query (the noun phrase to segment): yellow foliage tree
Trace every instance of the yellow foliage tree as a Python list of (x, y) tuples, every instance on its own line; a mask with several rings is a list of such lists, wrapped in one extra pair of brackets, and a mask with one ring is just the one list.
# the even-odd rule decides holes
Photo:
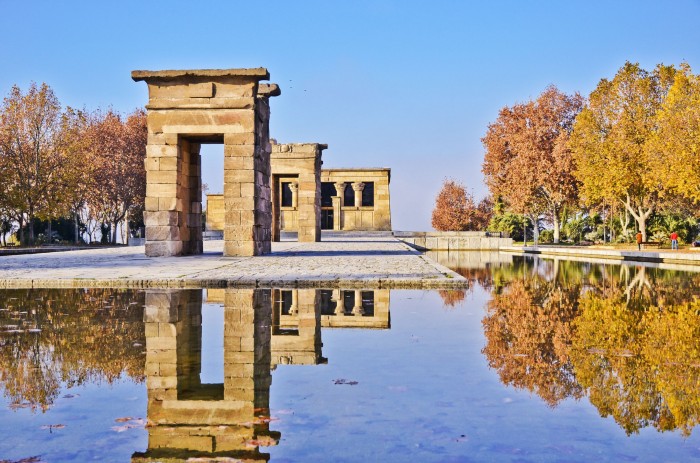
[(659, 182), (657, 173), (650, 168), (655, 164), (650, 162), (648, 145), (653, 137), (656, 126), (656, 113), (661, 107), (676, 72), (673, 66), (658, 65), (651, 73), (643, 69), (637, 64), (626, 62), (612, 80), (602, 79), (589, 97), (589, 103), (577, 117), (569, 144), (576, 164), (575, 175), (582, 184), (580, 190), (581, 197), (590, 205), (603, 201), (610, 203), (620, 202), (636, 220), (639, 229), (646, 241), (646, 222), (659, 203), (659, 193), (662, 186)]
[(657, 115), (657, 129), (648, 148), (648, 156), (654, 172), (667, 194), (683, 196), (696, 203), (700, 202), (700, 77), (692, 74), (689, 65), (683, 64), (675, 76), (674, 81), (662, 106)]

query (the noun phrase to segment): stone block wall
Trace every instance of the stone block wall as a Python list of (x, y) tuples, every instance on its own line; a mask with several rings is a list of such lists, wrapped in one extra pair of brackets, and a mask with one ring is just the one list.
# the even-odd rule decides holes
[(199, 150), (201, 143), (224, 143), (224, 255), (249, 256), (263, 254), (270, 251), (271, 226), (269, 144), (269, 97), (279, 95), (278, 86), (258, 83), (270, 77), (266, 69), (229, 69), (225, 70), (135, 71), (131, 75), (135, 81), (145, 80), (149, 89), (149, 102), (147, 106), (148, 139), (146, 164), (147, 176), (146, 206), (144, 215), (146, 224), (146, 255), (151, 256), (167, 256), (202, 253), (201, 225), (201, 179)]
[(374, 314), (370, 316), (361, 312), (361, 307), (355, 307), (352, 314), (343, 313), (342, 307), (344, 291), (355, 291), (355, 296), (356, 306), (361, 299), (361, 293), (364, 291), (354, 289), (340, 290), (333, 290), (333, 299), (338, 304), (335, 315), (321, 315), (321, 326), (325, 328), (354, 328), (377, 329), (390, 329), (390, 290), (386, 289), (373, 290), (374, 300)]
[[(334, 219), (334, 230), (363, 231), (391, 231), (390, 194), (389, 186), (391, 170), (387, 168), (358, 168), (354, 169), (321, 169), (321, 181), (336, 184), (336, 189), (343, 188), (348, 184), (352, 185), (355, 191), (355, 206), (344, 206), (341, 191), (337, 191), (333, 199)], [(371, 181), (374, 185), (374, 206), (361, 206), (359, 200), (361, 200), (363, 185)]]
[[(273, 224), (272, 235), (273, 241), (279, 241), (281, 227), (286, 231), (298, 231), (298, 242), (316, 242), (321, 240), (321, 222), (320, 218), (321, 186), (320, 179), (322, 162), (321, 158), (323, 150), (327, 149), (327, 145), (312, 143), (305, 144), (272, 144), (271, 165), (273, 189), (272, 201), (273, 209)], [(282, 182), (290, 182), (293, 187), (292, 192), (293, 198), (291, 207), (282, 208), (280, 198)]]
[(271, 347), (271, 354), (273, 367), (279, 364), (314, 365), (323, 362), (322, 349), (320, 315), (320, 299), (318, 289), (293, 289), (291, 290), (273, 290), (273, 301), (281, 300), (280, 291), (288, 291), (292, 293), (292, 306), (288, 314), (283, 314), (277, 309), (273, 307)]
[(206, 222), (205, 229), (208, 231), (223, 231), (224, 227), (224, 219), (225, 215), (223, 194), (206, 194), (207, 201), (206, 208)]
[(149, 461), (166, 456), (170, 458), (177, 456), (177, 451), (224, 455), (224, 452), (244, 452), (236, 455), (255, 461), (266, 461), (268, 457), (257, 450), (259, 445), (277, 445), (279, 434), (269, 430), (269, 424), (262, 422), (252, 425), (258, 415), (269, 413), (270, 366), (271, 306), (269, 290), (238, 289), (224, 289), (224, 384), (200, 384), (202, 333), (202, 289), (194, 290), (147, 290), (144, 315), (146, 334), (146, 380), (148, 395), (149, 444), (147, 452), (134, 454), (132, 461)]
[(512, 239), (488, 235), (484, 232), (473, 231), (471, 232), (407, 232), (395, 231), (394, 236), (405, 242), (415, 248), (421, 250), (498, 250), (500, 247), (512, 245)]

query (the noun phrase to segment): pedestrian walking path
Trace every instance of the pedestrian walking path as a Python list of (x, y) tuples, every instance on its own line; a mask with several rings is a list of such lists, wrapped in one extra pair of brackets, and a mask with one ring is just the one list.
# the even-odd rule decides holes
[(273, 243), (271, 254), (257, 257), (226, 257), (222, 255), (223, 241), (204, 241), (204, 255), (150, 258), (145, 256), (143, 246), (108, 248), (30, 255), (0, 256), (0, 287), (10, 288), (49, 287), (303, 287), (356, 288), (464, 288), (469, 284), (463, 277), (423, 255), (392, 236), (353, 236), (349, 237), (325, 237), (323, 242), (313, 243), (283, 242)]
[(500, 248), (501, 252), (536, 254), (569, 257), (573, 257), (593, 259), (607, 259), (633, 261), (683, 264), (696, 266), (700, 265), (700, 248), (698, 251), (690, 250), (672, 250), (668, 249), (660, 250), (629, 250), (609, 249), (590, 247), (562, 246), (555, 246), (542, 245), (538, 246), (505, 246)]

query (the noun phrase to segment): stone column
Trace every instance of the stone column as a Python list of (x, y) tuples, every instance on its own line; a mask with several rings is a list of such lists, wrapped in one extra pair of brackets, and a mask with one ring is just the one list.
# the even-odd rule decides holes
[(271, 236), (271, 240), (274, 242), (279, 242), (281, 237), (280, 227), (281, 215), (281, 211), (280, 207), (281, 201), (279, 196), (280, 186), (279, 177), (273, 174), (271, 182), (271, 195), (272, 213)]
[(343, 291), (339, 290), (333, 290), (333, 298), (336, 302), (336, 306), (335, 313), (336, 316), (345, 316), (345, 309), (344, 302)]
[(296, 315), (298, 312), (298, 291), (300, 290), (293, 290), (292, 293), (292, 303), (290, 307), (290, 315)]
[(292, 207), (295, 209), (299, 208), (298, 207), (298, 183), (292, 181), (289, 185), (290, 189), (292, 193)]
[(362, 204), (362, 192), (364, 188), (365, 184), (361, 182), (355, 182), (351, 184), (354, 191), (355, 205), (355, 206), (359, 208)]
[(224, 400), (241, 401), (253, 414), (257, 408), (267, 409), (269, 405), (269, 390), (271, 383), (270, 365), (271, 359), (270, 347), (271, 337), (271, 290), (235, 289), (227, 289), (225, 293), (224, 342), (225, 359), (224, 364)]
[[(354, 293), (354, 306), (352, 312), (355, 316), (361, 316), (364, 314), (364, 310), (362, 306), (362, 291), (360, 290), (355, 290)], [(357, 189), (356, 191), (355, 189), (356, 193), (357, 195)]]
[(346, 183), (344, 182), (335, 182), (336, 195), (332, 199), (333, 203), (334, 215), (334, 230), (341, 230), (342, 226), (341, 213), (342, 215), (342, 207), (344, 198), (344, 194)]

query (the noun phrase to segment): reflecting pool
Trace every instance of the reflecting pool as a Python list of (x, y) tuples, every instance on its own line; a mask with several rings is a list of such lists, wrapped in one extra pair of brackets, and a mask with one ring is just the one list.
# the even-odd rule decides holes
[(507, 461), (511, 462), (666, 461), (700, 461), (700, 274), (654, 267), (477, 254), (462, 256), (432, 256), (470, 279), (469, 290), (433, 291), (334, 289), (194, 289), (172, 290), (65, 289), (0, 290), (0, 462), (108, 461), (112, 462), (241, 461)]

